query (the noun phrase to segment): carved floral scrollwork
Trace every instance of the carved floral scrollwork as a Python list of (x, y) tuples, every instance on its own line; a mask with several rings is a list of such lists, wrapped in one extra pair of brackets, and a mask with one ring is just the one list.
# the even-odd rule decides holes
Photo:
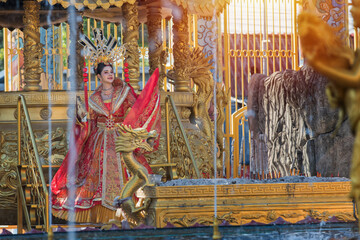
[(274, 221), (278, 218), (281, 217), (286, 220), (293, 222), (294, 221), (290, 219), (299, 219), (299, 217), (303, 217), (304, 220), (307, 216), (308, 216), (321, 221), (327, 221), (332, 217), (334, 216), (341, 221), (345, 221), (346, 222), (351, 221), (355, 221), (355, 219), (353, 215), (349, 213), (339, 212), (330, 212), (328, 211), (320, 212), (316, 210), (310, 209), (306, 209), (300, 212), (296, 211), (287, 211), (286, 213), (282, 212), (276, 212), (278, 211), (271, 210), (267, 212), (257, 212), (246, 214), (241, 217), (241, 219), (252, 220), (257, 219), (261, 219), (265, 220), (266, 223)]
[[(164, 218), (163, 222), (166, 223), (170, 223), (176, 226), (183, 227), (188, 227), (192, 226), (197, 223), (197, 224), (208, 225), (213, 225), (214, 221), (214, 217), (213, 215), (205, 216), (197, 217), (199, 216), (194, 217), (190, 217), (186, 215), (182, 216), (184, 217), (177, 218), (177, 217)], [(230, 213), (226, 213), (221, 216), (217, 216), (217, 221), (219, 222), (226, 221), (231, 224), (238, 224), (238, 220), (234, 217), (233, 216), (234, 212), (228, 212)]]
[[(17, 179), (16, 169), (17, 165), (17, 131), (11, 131), (5, 132), (3, 130), (0, 134), (0, 209), (15, 209), (16, 206), (15, 195), (16, 197)], [(66, 133), (63, 128), (58, 128), (51, 133), (51, 158), (52, 164), (57, 165), (61, 164), (67, 152)], [(48, 131), (42, 130), (37, 130), (34, 134), (40, 157), (43, 164), (49, 164), (49, 136)], [(33, 153), (27, 151), (27, 148), (23, 148), (23, 153), (26, 158), (22, 158), (27, 160), (29, 156), (34, 158), (35, 157)], [(21, 144), (25, 144), (24, 139)]]
[[(65, 129), (59, 127), (49, 135), (48, 131), (47, 130), (37, 131), (33, 134), (35, 134), (35, 139), (38, 149), (39, 155), (40, 155), (43, 162), (41, 163), (45, 164), (49, 164), (49, 153), (51, 149), (51, 163), (55, 165), (60, 165), (65, 157), (66, 154), (68, 150), (67, 144), (66, 133)], [(51, 148), (49, 145), (49, 136), (51, 139)]]
[(6, 171), (10, 171), (10, 170), (14, 165), (16, 168), (16, 162), (12, 163), (13, 159), (17, 159), (17, 151), (16, 136), (16, 132), (0, 132), (0, 154), (1, 162), (0, 167)]
[[(150, 165), (154, 164), (158, 164), (167, 163), (166, 154), (167, 154), (166, 149), (166, 137), (164, 131), (163, 133), (160, 137), (159, 142), (159, 146), (157, 151), (154, 151), (150, 153), (145, 154), (145, 156), (147, 160)], [(166, 173), (166, 169), (163, 167), (158, 167), (160, 168), (156, 168), (152, 169), (154, 174), (164, 175)]]
[(15, 132), (7, 133), (0, 132), (0, 192), (0, 208), (11, 209), (16, 207), (15, 197), (16, 193), (17, 182), (16, 167), (17, 147), (16, 142), (12, 141), (16, 137)]
[(183, 107), (181, 108), (180, 109), (180, 113), (179, 113), (181, 118), (184, 119), (189, 119), (189, 118), (191, 114), (191, 110), (187, 107)]
[[(216, 21), (213, 19), (209, 20), (209, 19), (202, 18), (198, 18), (198, 44), (203, 50), (206, 56), (212, 56), (216, 53), (216, 49), (217, 41), (218, 37), (216, 31)], [(216, 60), (213, 57), (211, 61), (213, 64)]]
[[(196, 173), (187, 148), (186, 145), (185, 140), (182, 136), (181, 132), (180, 127), (177, 122), (173, 110), (170, 110), (170, 128), (171, 130), (170, 135), (171, 157), (173, 162), (177, 163), (177, 173), (180, 178), (196, 178)], [(186, 134), (188, 139), (198, 168), (203, 177), (213, 177), (214, 174), (212, 160), (211, 141), (204, 136), (203, 137), (203, 133), (196, 128), (187, 124), (185, 127)]]
[(303, 218), (305, 218), (307, 214), (305, 213), (294, 212), (290, 212), (290, 211), (285, 213), (283, 212), (279, 212), (272, 210), (271, 210), (267, 212), (266, 211), (262, 212), (257, 212), (246, 214), (241, 217), (242, 219), (251, 220), (258, 219), (262, 218), (265, 219), (266, 223), (274, 221), (278, 218), (281, 217), (286, 220), (287, 219), (289, 220), (303, 216)]
[(330, 219), (331, 217), (335, 216), (338, 220), (347, 222), (350, 221), (356, 221), (356, 220), (353, 214), (341, 212), (332, 212), (326, 211), (320, 212), (316, 210), (311, 209), (309, 210), (305, 210), (303, 211), (307, 212), (309, 216), (315, 219), (321, 220), (322, 221), (326, 221)]
[[(194, 125), (187, 121), (182, 121), (195, 161), (199, 170), (203, 177), (209, 178), (214, 176), (213, 157), (213, 144), (207, 136)], [(170, 138), (171, 160), (173, 163), (177, 163), (176, 170), (177, 168), (177, 175), (181, 178), (193, 178), (197, 176), (191, 160), (179, 127), (175, 118), (174, 112), (170, 108)], [(163, 130), (158, 150), (146, 155), (146, 158), (149, 164), (159, 164), (167, 162), (166, 155), (167, 155), (166, 148), (166, 135)], [(188, 119), (191, 112), (189, 108), (185, 107), (179, 107), (179, 114), (182, 119)], [(165, 169), (161, 168), (153, 169), (154, 173), (162, 175), (165, 173)], [(164, 116), (163, 111), (162, 114)]]
[(262, 217), (266, 217), (266, 215), (262, 213), (253, 213), (249, 214), (246, 214), (241, 217), (243, 219), (253, 219), (251, 220), (256, 219), (260, 219)]
[(186, 146), (185, 139), (183, 139), (180, 128), (176, 121), (174, 112), (171, 110), (169, 116), (170, 114), (170, 129), (172, 130), (170, 133), (170, 143), (171, 149), (170, 147), (172, 161), (177, 164), (177, 173), (180, 179), (181, 178), (196, 178), (196, 174), (195, 169), (190, 158), (190, 156), (188, 150)]
[(196, 162), (197, 162), (200, 173), (202, 173), (204, 178), (213, 178), (214, 176), (214, 170), (213, 161), (214, 157), (213, 152), (213, 145), (212, 141), (207, 138), (206, 137), (200, 130), (187, 129), (186, 132), (191, 145)]
[(274, 211), (272, 210), (268, 212), (266, 218), (267, 220), (272, 221), (276, 220), (277, 218), (277, 213)]

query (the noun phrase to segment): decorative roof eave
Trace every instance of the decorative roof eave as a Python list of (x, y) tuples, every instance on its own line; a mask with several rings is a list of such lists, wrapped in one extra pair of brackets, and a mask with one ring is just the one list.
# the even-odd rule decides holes
[[(79, 10), (85, 8), (87, 8), (93, 10), (100, 7), (106, 10), (110, 8), (111, 6), (120, 7), (125, 3), (135, 4), (136, 0), (38, 0), (36, 1), (41, 2), (46, 1), (52, 5), (59, 4), (64, 8), (67, 8), (72, 5), (76, 7), (75, 8)], [(12, 0), (0, 0), (0, 2), (4, 2), (5, 3)]]
[[(230, 0), (215, 0), (213, 4), (213, 0), (170, 0), (177, 5), (181, 6), (189, 12), (189, 13), (196, 14), (203, 16), (214, 16), (214, 11), (217, 13), (221, 13), (226, 5), (230, 3)], [(93, 10), (100, 7), (106, 10), (110, 8), (111, 6), (120, 7), (125, 3), (135, 4), (136, 0), (47, 0), (51, 5), (57, 4), (61, 4), (65, 8), (69, 7), (70, 5), (74, 5), (78, 10), (85, 7), (91, 10)], [(46, 0), (37, 0), (39, 2)], [(154, 2), (153, 0), (149, 2)]]
[(210, 0), (170, 0), (173, 2), (177, 5), (182, 7), (188, 11), (189, 13), (198, 15), (203, 16), (212, 16), (216, 14), (218, 14), (222, 12), (226, 5), (230, 3), (230, 0), (214, 0), (216, 1)]
[[(85, 7), (86, 8), (93, 10), (99, 7), (100, 7), (106, 10), (110, 8), (111, 6), (120, 7), (125, 3), (135, 4), (136, 0), (45, 0), (48, 2), (52, 5), (59, 4), (63, 5), (62, 6), (62, 7), (67, 8), (71, 5), (75, 6), (75, 8), (79, 10)], [(39, 2), (46, 1), (44, 0), (36, 0)]]

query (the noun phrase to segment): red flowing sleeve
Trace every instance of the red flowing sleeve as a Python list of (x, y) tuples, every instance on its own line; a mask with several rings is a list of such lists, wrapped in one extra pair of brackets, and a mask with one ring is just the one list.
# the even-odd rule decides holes
[(161, 128), (160, 97), (158, 85), (159, 74), (159, 70), (156, 69), (150, 78), (145, 87), (139, 96), (128, 114), (124, 120), (123, 124), (130, 126), (133, 128), (145, 128), (149, 131), (156, 130), (158, 134), (158, 136), (155, 142), (155, 149), (157, 149), (159, 142), (159, 137), (161, 132)]
[[(130, 111), (124, 120), (123, 124), (130, 126), (134, 129), (135, 128), (145, 128), (149, 131), (156, 130), (158, 134), (154, 142), (154, 151), (158, 148), (159, 144), (159, 140), (161, 131), (161, 122), (160, 101), (160, 97), (158, 85), (159, 71), (160, 70), (156, 69), (150, 78), (145, 87), (141, 93), (138, 97)], [(138, 162), (145, 166), (150, 174), (153, 173), (143, 154), (142, 149), (137, 149), (133, 152)]]

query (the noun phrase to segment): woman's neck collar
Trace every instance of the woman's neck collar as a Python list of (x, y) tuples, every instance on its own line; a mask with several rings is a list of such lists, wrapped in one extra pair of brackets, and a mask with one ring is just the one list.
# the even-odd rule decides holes
[(111, 84), (106, 84), (102, 83), (102, 90), (108, 90), (113, 88), (113, 85)]

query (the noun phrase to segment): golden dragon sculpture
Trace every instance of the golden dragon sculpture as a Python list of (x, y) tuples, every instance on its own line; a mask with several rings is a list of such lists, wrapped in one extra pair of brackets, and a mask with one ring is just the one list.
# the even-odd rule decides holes
[(210, 117), (208, 111), (213, 96), (214, 82), (211, 71), (212, 67), (213, 68), (210, 62), (209, 63), (211, 57), (206, 57), (201, 48), (194, 48), (191, 52), (187, 69), (189, 76), (197, 87), (195, 98), (195, 101), (193, 109), (195, 119), (198, 121), (200, 129), (211, 139), (213, 139), (213, 128)]
[(121, 152), (127, 169), (131, 172), (131, 178), (125, 185), (119, 197), (114, 200), (114, 205), (120, 207), (123, 211), (129, 223), (134, 226), (144, 223), (144, 216), (142, 213), (143, 210), (147, 209), (150, 203), (151, 198), (146, 198), (142, 206), (137, 208), (132, 198), (137, 190), (147, 185), (151, 185), (149, 181), (149, 177), (147, 169), (137, 161), (132, 152), (137, 148), (141, 148), (148, 152), (153, 151), (153, 147), (151, 141), (153, 139), (157, 136), (157, 132), (154, 130), (149, 132), (143, 128), (139, 128), (133, 129), (129, 126), (121, 125), (119, 123), (118, 127), (120, 136), (115, 141), (117, 152)]
[[(184, 73), (187, 77), (192, 79), (196, 87), (196, 91), (194, 91), (194, 104), (192, 108), (192, 116), (199, 127), (199, 128), (210, 141), (214, 141), (214, 125), (209, 114), (209, 108), (214, 96), (214, 86), (215, 82), (213, 78), (213, 74), (211, 71), (213, 68), (211, 61), (212, 56), (206, 57), (201, 47), (196, 47), (190, 51), (189, 58), (185, 60), (187, 62)], [(216, 82), (216, 108), (217, 122), (216, 126), (217, 132), (216, 141), (219, 148), (219, 152), (217, 164), (217, 168), (221, 173), (222, 165), (222, 157), (226, 147), (224, 147), (223, 140), (224, 136), (223, 125), (225, 118), (224, 108), (227, 106), (230, 92), (230, 88), (227, 93), (222, 82)], [(170, 70), (166, 76), (170, 79), (169, 83), (175, 84), (175, 79), (176, 77), (175, 70)]]
[[(198, 123), (200, 129), (205, 135), (211, 139), (213, 139), (213, 128), (210, 117), (208, 111), (213, 95), (214, 81), (210, 70), (213, 68), (210, 62), (209, 63), (211, 57), (206, 57), (201, 48), (197, 47), (192, 50), (189, 55), (189, 59), (186, 59), (187, 63), (184, 72), (185, 76), (192, 79), (197, 88), (196, 92), (194, 92), (194, 103), (192, 111), (196, 122)], [(176, 75), (176, 69), (168, 71), (167, 76), (170, 80), (169, 79), (169, 83), (175, 85)]]
[[(211, 56), (205, 57), (205, 54), (201, 48), (195, 48), (191, 51), (187, 70), (190, 76), (197, 88), (195, 95), (195, 101), (193, 109), (194, 116), (200, 128), (209, 139), (214, 140), (214, 126), (209, 115), (209, 108), (211, 103), (214, 99), (214, 84), (215, 84), (211, 70), (213, 67), (211, 61)], [(225, 117), (224, 109), (228, 104), (230, 97), (230, 89), (226, 92), (224, 84), (221, 82), (216, 82), (216, 131), (217, 129), (216, 140), (219, 148), (219, 152), (217, 164), (217, 168), (221, 173), (223, 155), (225, 148), (223, 142), (224, 135), (223, 128)]]
[[(355, 140), (353, 148), (352, 164), (350, 174), (352, 186), (351, 195), (356, 202), (358, 207), (360, 206), (360, 49), (357, 49), (355, 53), (348, 47), (344, 45), (327, 24), (313, 14), (304, 12), (300, 14), (298, 19), (299, 25), (299, 32), (302, 45), (302, 49), (306, 60), (314, 69), (328, 77), (330, 83), (326, 90), (327, 95), (329, 99), (330, 104), (335, 107), (339, 107), (341, 111), (346, 112), (349, 118), (351, 128), (355, 136)], [(353, 7), (351, 11), (353, 17), (355, 27), (360, 27), (360, 0), (353, 0)]]

